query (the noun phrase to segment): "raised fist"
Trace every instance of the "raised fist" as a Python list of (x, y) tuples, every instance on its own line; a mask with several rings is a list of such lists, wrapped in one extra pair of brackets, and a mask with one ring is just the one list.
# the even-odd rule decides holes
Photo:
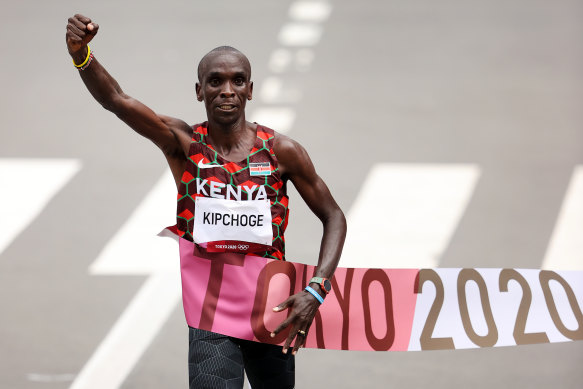
[(93, 38), (96, 34), (99, 28), (97, 24), (91, 21), (91, 19), (77, 13), (76, 15), (68, 19), (66, 38), (67, 47), (69, 52), (72, 56), (84, 48)]

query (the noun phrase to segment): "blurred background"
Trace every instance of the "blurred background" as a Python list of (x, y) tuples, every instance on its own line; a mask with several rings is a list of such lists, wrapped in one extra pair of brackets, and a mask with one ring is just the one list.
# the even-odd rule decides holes
[[(1, 1), (0, 28), (0, 388), (187, 388), (187, 329), (179, 299), (178, 258), (156, 238), (148, 238), (173, 220), (174, 195), (161, 152), (92, 100), (71, 63), (64, 41), (67, 18), (78, 12), (90, 17), (101, 26), (91, 46), (99, 59), (126, 91), (158, 112), (196, 123), (205, 120), (204, 107), (195, 101), (196, 64), (205, 53), (218, 45), (233, 45), (248, 55), (253, 67), (254, 99), (248, 106), (249, 118), (278, 129), (303, 144), (349, 220), (349, 235), (341, 265), (368, 267), (495, 267), (583, 270), (583, 0), (466, 0), (350, 1), (338, 0), (160, 1)], [(583, 342), (449, 351), (387, 353), (302, 350), (297, 357), (297, 388), (475, 387), (577, 388), (582, 384)], [(292, 189), (291, 218), (286, 238), (288, 260), (316, 264), (322, 226)], [(386, 238), (384, 250), (375, 250), (372, 243)]]

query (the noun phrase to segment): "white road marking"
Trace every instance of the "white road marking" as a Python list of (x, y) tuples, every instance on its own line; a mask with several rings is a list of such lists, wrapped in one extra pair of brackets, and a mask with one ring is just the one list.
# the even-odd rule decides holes
[(274, 73), (281, 73), (287, 70), (292, 59), (292, 55), (289, 49), (280, 48), (273, 51), (270, 57), (268, 64), (269, 69)]
[(389, 268), (431, 268), (436, 267), (468, 203), (480, 174), (480, 169), (476, 165), (402, 164), (386, 164), (375, 164), (364, 183), (359, 194), (348, 215), (348, 233), (340, 263), (344, 267)]
[(310, 68), (315, 56), (313, 50), (305, 48), (298, 50), (295, 55), (295, 59), (296, 69), (303, 72), (308, 71)]
[(583, 270), (583, 165), (578, 165), (574, 169), (569, 186), (568, 186), (554, 230), (552, 234), (542, 266), (543, 269), (562, 270)]
[(273, 104), (274, 103), (295, 103), (301, 99), (301, 92), (297, 88), (291, 87), (283, 87), (283, 81), (278, 77), (272, 76), (267, 78), (263, 81), (260, 93), (261, 100), (265, 103)]
[(170, 239), (161, 239), (157, 235), (162, 228), (176, 223), (176, 187), (170, 171), (166, 170), (159, 180), (130, 216), (114, 237), (108, 242), (89, 269), (91, 275), (146, 275), (160, 271), (173, 272), (178, 271), (178, 249), (176, 243)]
[(266, 78), (262, 83), (260, 92), (260, 96), (263, 102), (270, 103), (276, 101), (281, 94), (282, 90), (282, 82), (280, 78), (272, 76)]
[(250, 116), (252, 122), (256, 122), (271, 128), (281, 133), (286, 133), (291, 129), (295, 120), (295, 110), (285, 107), (262, 107), (254, 110)]
[(90, 273), (94, 275), (103, 275), (150, 274), (150, 276), (125, 310), (72, 384), (71, 389), (119, 388), (166, 321), (171, 312), (180, 300), (181, 290), (178, 249), (176, 242), (156, 236), (164, 226), (175, 224), (175, 210), (176, 188), (170, 172), (168, 169), (159, 181), (118, 232), (107, 245), (90, 268)]
[(289, 23), (284, 25), (280, 31), (278, 38), (280, 43), (285, 46), (312, 46), (318, 43), (321, 37), (322, 31), (322, 27), (318, 25), (305, 23)]
[(0, 182), (2, 186), (0, 193), (0, 255), (19, 234), (35, 219), (51, 200), (70, 180), (81, 168), (80, 161), (73, 159), (0, 159)]
[(323, 22), (329, 18), (332, 8), (329, 3), (321, 1), (296, 1), (290, 6), (289, 13), (290, 18), (297, 21)]

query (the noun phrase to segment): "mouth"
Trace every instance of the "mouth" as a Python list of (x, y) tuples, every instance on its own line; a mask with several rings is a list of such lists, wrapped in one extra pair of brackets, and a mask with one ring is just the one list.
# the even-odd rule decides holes
[(236, 106), (231, 104), (222, 104), (217, 107), (219, 110), (227, 112), (232, 111), (236, 109)]

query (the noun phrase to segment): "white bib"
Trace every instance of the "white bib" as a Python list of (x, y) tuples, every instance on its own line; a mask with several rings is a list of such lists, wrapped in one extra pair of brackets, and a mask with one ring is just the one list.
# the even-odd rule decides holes
[(265, 245), (271, 245), (273, 237), (272, 220), (269, 200), (253, 200), (243, 201), (229, 200), (205, 197), (196, 197), (195, 202), (195, 213), (193, 231), (193, 238), (195, 243), (204, 243), (229, 240), (255, 243)]

